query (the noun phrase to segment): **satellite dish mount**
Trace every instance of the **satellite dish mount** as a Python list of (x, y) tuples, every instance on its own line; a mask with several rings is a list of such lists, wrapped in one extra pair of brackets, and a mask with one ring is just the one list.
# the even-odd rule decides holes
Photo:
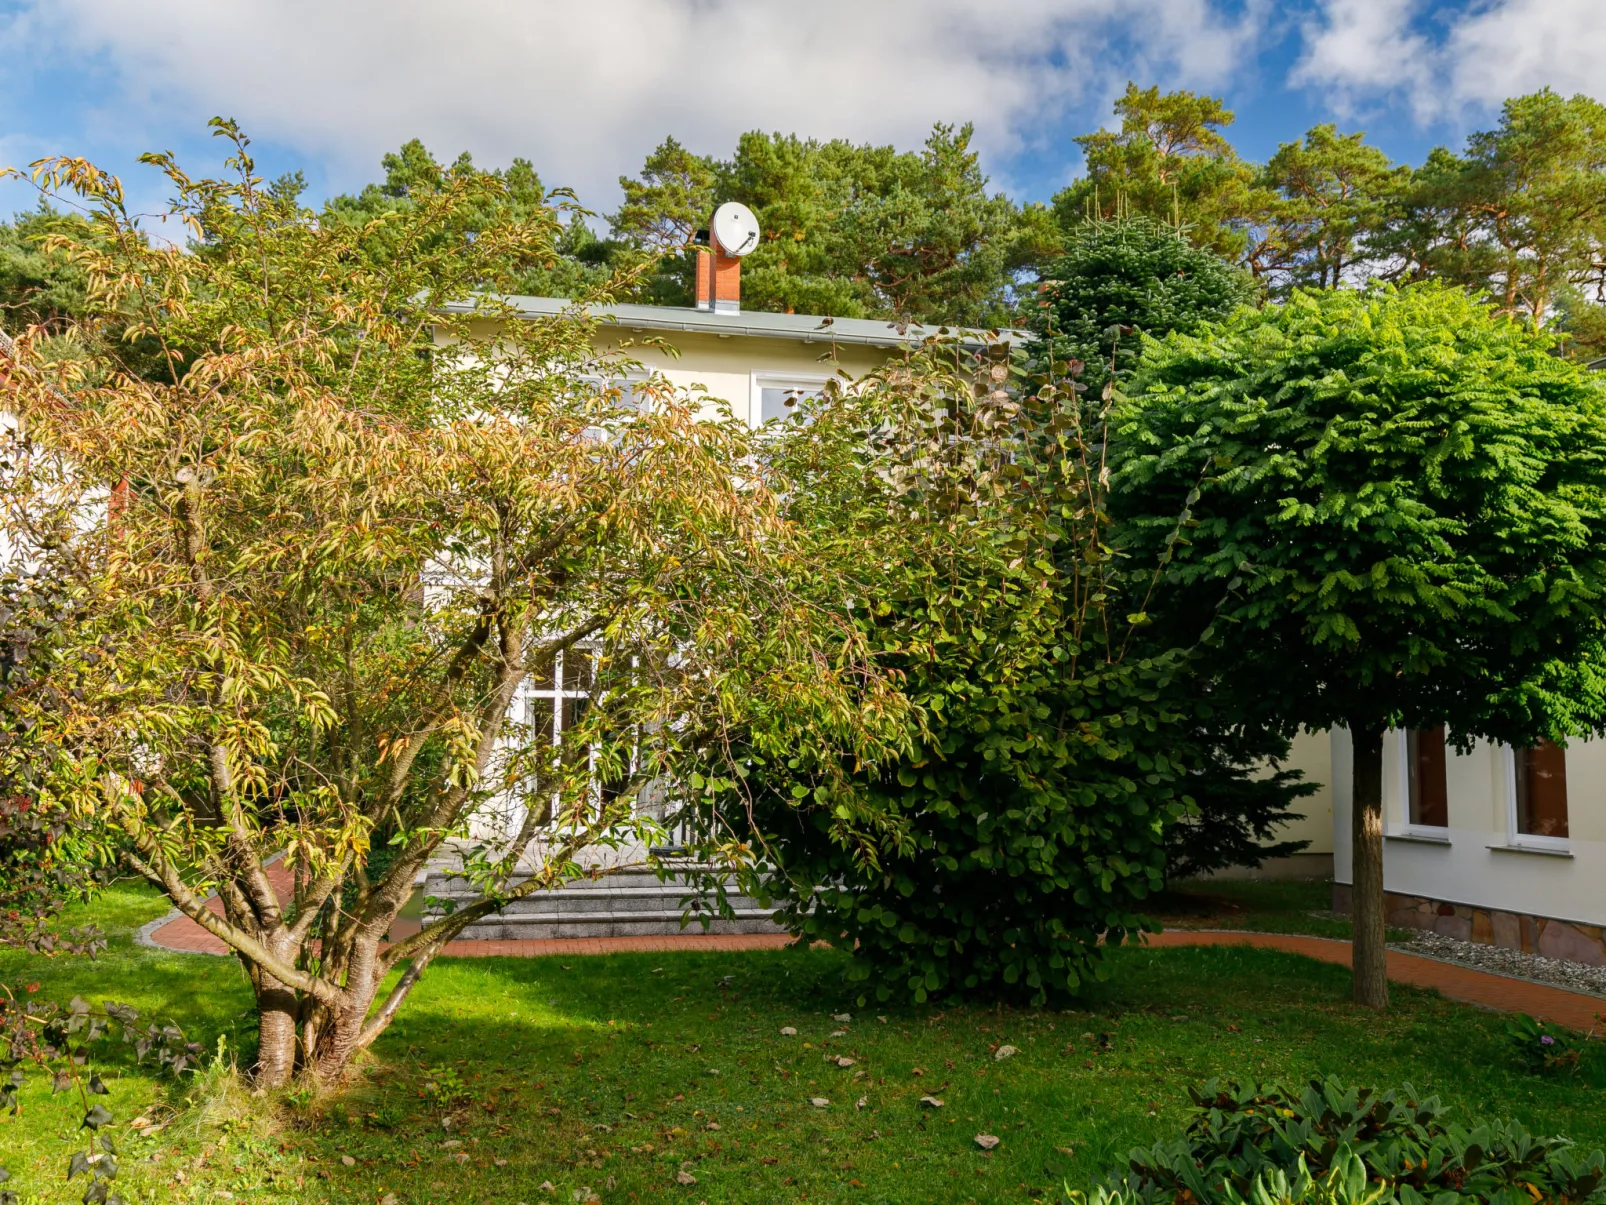
[(740, 312), (740, 259), (758, 246), (760, 231), (756, 217), (748, 207), (738, 202), (726, 202), (716, 210), (711, 220), (708, 233), (709, 250), (696, 251), (696, 308), (707, 311), (734, 314)]

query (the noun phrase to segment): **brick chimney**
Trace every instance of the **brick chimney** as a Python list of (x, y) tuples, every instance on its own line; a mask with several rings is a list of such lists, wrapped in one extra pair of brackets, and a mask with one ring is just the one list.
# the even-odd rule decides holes
[(717, 238), (708, 237), (709, 247), (698, 247), (695, 252), (696, 278), (694, 297), (696, 309), (723, 314), (736, 314), (740, 312), (740, 258), (726, 254), (720, 246)]

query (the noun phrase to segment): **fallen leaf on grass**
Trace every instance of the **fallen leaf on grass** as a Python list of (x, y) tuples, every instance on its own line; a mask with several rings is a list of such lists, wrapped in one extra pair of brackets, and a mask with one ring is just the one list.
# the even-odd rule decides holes
[(1011, 1045), (1006, 1044), (998, 1047), (994, 1054), (995, 1061), (1000, 1061), (1014, 1056), (1019, 1053), (1018, 1048)]
[(836, 1065), (841, 1068), (847, 1068), (855, 1065), (856, 1060), (846, 1057), (837, 1057), (835, 1060)]
[(983, 1150), (991, 1151), (999, 1146), (1001, 1141), (999, 1137), (989, 1134), (977, 1134), (974, 1140), (976, 1145)]
[(341, 1156), (340, 1161), (344, 1166), (349, 1168), (356, 1166), (357, 1160), (348, 1154)]
[(798, 1032), (796, 1028), (791, 1026), (784, 1026), (779, 1031), (781, 1036), (796, 1036), (797, 1032)]
[(833, 1014), (831, 1019), (837, 1022), (842, 1023), (851, 1022), (852, 1018), (851, 1013), (842, 1013), (838, 1014)]
[(944, 1102), (940, 1099), (930, 1095), (921, 1096), (919, 1103), (930, 1108), (940, 1108), (944, 1107)]
[(698, 1182), (695, 1176), (683, 1168), (676, 1172), (676, 1182), (682, 1185), (694, 1185)]
[(828, 1107), (830, 1103), (828, 1099), (823, 1097), (813, 1097), (810, 1101), (811, 1105), (816, 1108), (824, 1108)]
[(855, 1103), (856, 1109), (862, 1110), (868, 1106), (868, 1100), (867, 1096), (861, 1096)]

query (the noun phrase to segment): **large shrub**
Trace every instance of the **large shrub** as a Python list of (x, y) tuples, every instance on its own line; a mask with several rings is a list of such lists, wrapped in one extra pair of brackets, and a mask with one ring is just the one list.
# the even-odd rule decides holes
[(1077, 1205), (1239, 1205), (1250, 1200), (1260, 1205), (1426, 1205), (1534, 1205), (1535, 1201), (1589, 1205), (1606, 1201), (1606, 1154), (1580, 1152), (1564, 1137), (1535, 1137), (1514, 1121), (1475, 1121), (1469, 1128), (1452, 1123), (1437, 1097), (1422, 1098), (1410, 1085), (1384, 1092), (1350, 1086), (1331, 1078), (1312, 1081), (1299, 1090), (1213, 1082), (1190, 1092), (1195, 1108), (1182, 1138), (1131, 1152), (1126, 1170), (1091, 1194), (1069, 1193)]
[[(1001, 347), (976, 356), (939, 346), (820, 405), (775, 435), (770, 464), (788, 480), (792, 519), (821, 545), (823, 560), (860, 565), (858, 623), (915, 710), (910, 752), (889, 763), (856, 768), (849, 792), (818, 791), (800, 772), (807, 760), (752, 762), (745, 805), (733, 818), (762, 854), (756, 869), (793, 932), (849, 948), (867, 997), (915, 999), (977, 990), (1015, 992), (1038, 1001), (1099, 976), (1100, 940), (1116, 943), (1143, 926), (1142, 903), (1163, 884), (1165, 826), (1187, 807), (1181, 785), (1195, 754), (1186, 735), (1196, 729), (1184, 657), (1164, 650), (1134, 656), (1126, 584), (1102, 552), (1102, 487), (1096, 431), (1103, 402), (1089, 404), (1068, 382), (1029, 378)], [(873, 819), (876, 829), (849, 832), (854, 814)]]
[[(1213, 252), (1190, 243), (1177, 229), (1144, 216), (1090, 222), (1076, 231), (1063, 255), (1045, 268), (1043, 286), (1033, 319), (1038, 359), (1082, 362), (1082, 381), (1097, 389), (1112, 377), (1120, 385), (1138, 360), (1144, 337), (1161, 338), (1174, 332), (1195, 333), (1256, 298), (1253, 280)], [(1277, 841), (1278, 827), (1294, 817), (1297, 800), (1312, 790), (1293, 769), (1260, 773), (1263, 766), (1286, 759), (1290, 747), (1283, 737), (1246, 730), (1234, 721), (1230, 697), (1219, 692), (1206, 729), (1194, 734), (1203, 756), (1191, 772), (1189, 790), (1197, 807), (1169, 833), (1167, 877), (1174, 880), (1234, 866), (1255, 866), (1267, 859), (1299, 852), (1308, 842)]]

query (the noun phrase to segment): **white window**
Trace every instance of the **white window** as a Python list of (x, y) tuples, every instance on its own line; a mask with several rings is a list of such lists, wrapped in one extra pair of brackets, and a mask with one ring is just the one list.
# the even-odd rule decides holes
[(1530, 748), (1504, 749), (1509, 843), (1513, 845), (1543, 849), (1566, 850), (1569, 845), (1566, 751), (1548, 740)]
[(1445, 727), (1441, 726), (1422, 730), (1396, 730), (1394, 734), (1399, 764), (1399, 793), (1404, 833), (1442, 838), (1448, 826), (1447, 751)]
[(752, 376), (750, 410), (753, 425), (757, 426), (778, 419), (782, 419), (795, 412), (800, 400), (820, 397), (824, 386), (831, 378), (827, 375), (789, 374), (754, 372)]
[(638, 390), (646, 381), (645, 376), (635, 375), (614, 378), (590, 377), (581, 378), (581, 386), (606, 400), (611, 413), (610, 417), (604, 420), (605, 425), (588, 428), (587, 433), (588, 438), (606, 443), (617, 438), (615, 424), (621, 425), (630, 421), (641, 411), (646, 399)]
[[(628, 783), (635, 770), (636, 754), (633, 750), (620, 778), (603, 778), (597, 755), (590, 745), (581, 743), (574, 733), (590, 709), (598, 689), (596, 650), (586, 646), (576, 646), (561, 651), (530, 674), (515, 700), (515, 719), (529, 726), (531, 742), (552, 749), (553, 764), (569, 769), (583, 766), (591, 777), (590, 793), (593, 804), (612, 801)], [(521, 801), (523, 806), (543, 811), (542, 824), (551, 820), (559, 795), (537, 769)]]

